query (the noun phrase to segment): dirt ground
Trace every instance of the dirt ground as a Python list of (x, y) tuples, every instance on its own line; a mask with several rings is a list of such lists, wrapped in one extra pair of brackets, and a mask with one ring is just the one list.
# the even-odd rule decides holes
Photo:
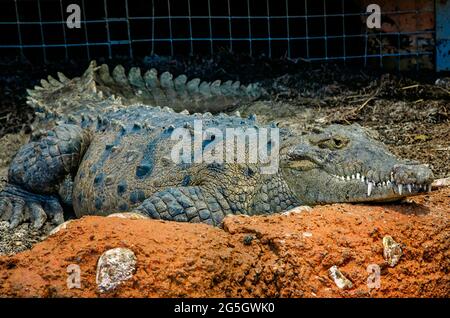
[[(104, 249), (120, 246), (130, 247), (138, 255), (139, 267), (135, 277), (116, 293), (107, 296), (206, 296), (373, 297), (449, 297), (449, 236), (450, 188), (444, 189), (394, 205), (340, 205), (317, 207), (312, 211), (284, 216), (227, 218), (225, 231), (201, 225), (146, 221), (137, 221), (92, 217), (80, 219), (70, 224), (69, 230), (51, 237), (28, 251), (35, 244), (45, 239), (52, 227), (48, 223), (40, 231), (32, 230), (26, 223), (11, 231), (5, 222), (0, 222), (0, 255), (20, 253), (14, 256), (0, 258), (1, 296), (95, 296), (95, 262)], [(434, 85), (438, 75), (430, 73), (391, 74), (348, 66), (312, 65), (285, 60), (269, 60), (219, 54), (214, 58), (173, 59), (155, 58), (130, 63), (123, 60), (124, 66), (137, 65), (146, 69), (154, 66), (159, 70), (212, 80), (219, 78), (223, 80), (259, 81), (269, 93), (263, 100), (240, 106), (237, 110), (243, 115), (256, 114), (261, 123), (276, 121), (280, 126), (300, 130), (307, 130), (333, 123), (356, 123), (373, 129), (375, 137), (381, 140), (397, 155), (429, 164), (437, 178), (450, 177), (450, 125), (449, 121), (450, 85)], [(26, 89), (38, 84), (39, 79), (63, 70), (68, 77), (79, 76), (86, 64), (71, 62), (40, 66), (0, 61), (0, 191), (6, 180), (8, 164), (20, 146), (28, 140), (34, 115), (25, 102)], [(389, 234), (404, 247), (405, 254), (394, 269), (383, 264), (381, 239)], [(65, 289), (66, 266), (71, 263), (82, 264), (84, 286), (82, 290)], [(337, 265), (354, 284), (354, 289), (339, 291), (326, 272), (333, 265)], [(367, 279), (366, 266), (371, 263), (382, 265), (382, 287), (377, 290), (369, 290), (365, 283)], [(248, 246), (243, 243), (244, 237), (253, 238)], [(311, 237), (302, 236), (305, 232), (312, 233)], [(111, 61), (110, 66), (122, 61)]]
[[(27, 251), (11, 257), (0, 257), (0, 295), (7, 297), (242, 297), (450, 297), (450, 255), (448, 243), (450, 239), (449, 207), (450, 203), (450, 187), (433, 193), (415, 198), (406, 203), (376, 206), (340, 204), (316, 207), (312, 210), (257, 217), (233, 216), (225, 218), (224, 230), (201, 224), (186, 224), (153, 220), (135, 220), (99, 217), (87, 217), (71, 222), (67, 227)], [(104, 251), (118, 247), (132, 249), (138, 259), (135, 275), (112, 292), (98, 293), (95, 277), (97, 260)], [(403, 254), (395, 268), (388, 266), (384, 260), (382, 238), (390, 234), (401, 246)], [(327, 270), (334, 265), (338, 266), (341, 271), (353, 284), (352, 289), (340, 290), (329, 275)], [(67, 267), (72, 264), (79, 265), (81, 270), (81, 289), (68, 289), (66, 283), (68, 277)], [(372, 263), (381, 267), (380, 289), (367, 287), (368, 274), (367, 268)]]

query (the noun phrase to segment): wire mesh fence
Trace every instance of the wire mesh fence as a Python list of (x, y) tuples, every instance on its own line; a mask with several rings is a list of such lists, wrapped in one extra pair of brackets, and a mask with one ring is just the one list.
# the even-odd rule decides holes
[[(382, 28), (370, 29), (366, 27), (367, 5), (373, 1), (339, 0), (112, 0), (2, 0), (2, 9), (0, 13), (0, 56), (21, 56), (28, 59), (46, 62), (58, 59), (89, 59), (103, 57), (127, 56), (131, 58), (153, 54), (164, 55), (179, 55), (212, 54), (220, 50), (273, 57), (282, 57), (312, 61), (357, 61), (365, 65), (372, 64), (383, 66), (393, 64), (400, 69), (405, 62), (418, 68), (432, 66), (434, 51), (434, 0), (401, 1), (378, 0), (382, 9)], [(67, 20), (71, 13), (67, 7), (73, 3), (80, 7), (80, 28), (68, 28)]]

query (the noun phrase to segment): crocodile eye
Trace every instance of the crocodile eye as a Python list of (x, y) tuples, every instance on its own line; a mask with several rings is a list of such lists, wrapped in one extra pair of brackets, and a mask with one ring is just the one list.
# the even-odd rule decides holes
[(345, 146), (345, 141), (339, 138), (333, 138), (334, 146), (339, 149)]
[(321, 148), (327, 148), (332, 150), (335, 149), (340, 149), (345, 147), (348, 143), (348, 139), (344, 137), (339, 136), (335, 136), (335, 137), (328, 138), (320, 141), (317, 145)]

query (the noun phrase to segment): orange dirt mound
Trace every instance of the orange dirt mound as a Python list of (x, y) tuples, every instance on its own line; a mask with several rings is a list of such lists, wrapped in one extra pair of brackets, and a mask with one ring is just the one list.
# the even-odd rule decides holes
[[(427, 195), (417, 197), (406, 203), (390, 205), (350, 205), (346, 204), (317, 207), (309, 211), (256, 217), (234, 216), (225, 219), (224, 230), (201, 224), (188, 224), (150, 220), (134, 220), (115, 218), (87, 217), (71, 222), (68, 227), (38, 244), (31, 250), (8, 257), (0, 257), (0, 295), (7, 297), (91, 297), (95, 296), (146, 297), (377, 297), (450, 297), (450, 228), (449, 223), (450, 187)], [(125, 247), (133, 250), (137, 258), (137, 268), (134, 276), (112, 292), (98, 293), (95, 276), (97, 260), (104, 251), (117, 247)], [(382, 240), (386, 234), (402, 245), (403, 255), (396, 267), (389, 267), (384, 260)], [(328, 269), (335, 264), (354, 285), (350, 290), (340, 290), (328, 274)], [(81, 267), (81, 289), (68, 289), (66, 282), (68, 275), (67, 268), (72, 263)], [(378, 264), (381, 268), (381, 288), (369, 289), (367, 285), (368, 274), (366, 269), (369, 264)]]

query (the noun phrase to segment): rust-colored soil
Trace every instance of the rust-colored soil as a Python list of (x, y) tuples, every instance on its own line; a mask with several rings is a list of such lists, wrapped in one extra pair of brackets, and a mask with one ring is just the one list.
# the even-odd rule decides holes
[[(8, 257), (0, 257), (0, 296), (76, 297), (109, 296), (138, 297), (205, 297), (278, 297), (450, 297), (450, 227), (449, 223), (450, 187), (428, 195), (420, 196), (401, 204), (387, 205), (337, 205), (317, 207), (309, 211), (256, 217), (234, 216), (226, 219), (224, 230), (200, 224), (188, 224), (150, 220), (133, 220), (116, 218), (86, 217), (70, 223), (68, 227), (38, 244), (31, 250)], [(97, 260), (105, 250), (118, 247), (126, 247), (134, 251), (138, 260), (137, 270), (133, 278), (122, 285), (115, 292), (103, 294), (97, 293), (95, 278)], [(383, 256), (382, 237), (388, 234), (402, 245), (403, 255), (398, 264), (392, 268), (386, 265)], [(328, 269), (335, 264), (353, 283), (353, 289), (340, 291), (329, 276)], [(81, 269), (81, 289), (67, 289), (67, 266), (71, 264), (78, 264)], [(378, 264), (381, 268), (381, 288), (370, 290), (367, 286), (368, 264)]]

